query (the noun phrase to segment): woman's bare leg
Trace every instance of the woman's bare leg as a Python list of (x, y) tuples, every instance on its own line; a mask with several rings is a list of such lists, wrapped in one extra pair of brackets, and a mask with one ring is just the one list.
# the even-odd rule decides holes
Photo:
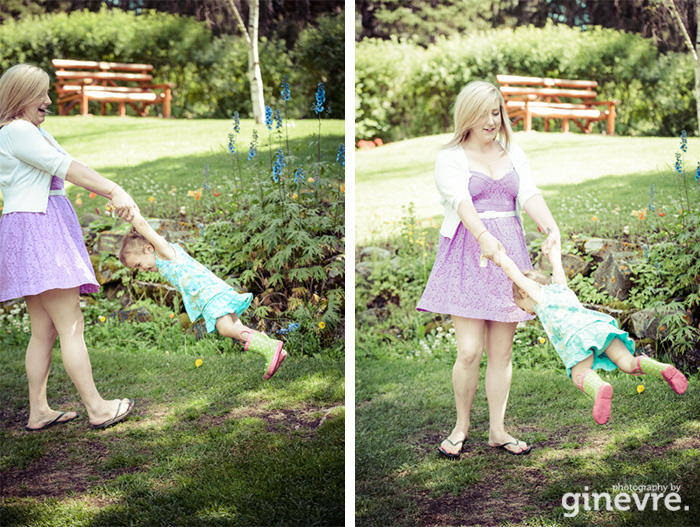
[(90, 360), (83, 336), (84, 326), (84, 319), (79, 303), (79, 288), (71, 289), (58, 289), (47, 291), (36, 296), (51, 320), (59, 337), (64, 367), (76, 387), (88, 413), (90, 424), (100, 424), (115, 417), (118, 410), (123, 415), (129, 408), (128, 399), (122, 400), (117, 399), (108, 401), (103, 399), (96, 388), (93, 377)]
[(457, 421), (448, 439), (442, 442), (441, 447), (448, 453), (456, 454), (460, 451), (453, 445), (464, 441), (468, 435), (470, 424), (470, 412), (478, 386), (479, 378), (479, 367), (484, 348), (484, 330), (485, 324), (483, 320), (452, 316), (457, 342), (457, 356), (452, 372), (452, 381), (457, 413)]
[(488, 361), (485, 379), (485, 387), (489, 405), (490, 419), (489, 446), (499, 446), (508, 443), (515, 443), (505, 448), (514, 453), (522, 452), (528, 448), (527, 444), (521, 441), (515, 446), (516, 439), (507, 433), (504, 426), (505, 412), (508, 400), (512, 377), (512, 349), (514, 334), (518, 323), (510, 323), (491, 321), (486, 321), (486, 346)]
[[(31, 337), (26, 351), (25, 364), (29, 389), (30, 412), (27, 427), (34, 429), (38, 429), (53, 421), (59, 416), (60, 412), (51, 409), (48, 403), (46, 391), (52, 356), (52, 352), (57, 336), (57, 332), (50, 317), (41, 304), (40, 300), (33, 296), (26, 296), (25, 300), (31, 323)], [(66, 412), (60, 421), (66, 421), (77, 417), (76, 412)]]

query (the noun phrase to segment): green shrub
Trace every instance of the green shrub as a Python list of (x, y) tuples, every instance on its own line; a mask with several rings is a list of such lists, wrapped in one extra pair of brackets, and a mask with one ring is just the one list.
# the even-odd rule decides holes
[[(685, 128), (695, 128), (694, 74), (691, 57), (679, 53), (660, 56), (652, 41), (635, 35), (594, 26), (584, 32), (567, 26), (548, 24), (545, 28), (526, 27), (497, 29), (481, 33), (440, 39), (426, 49), (409, 42), (364, 40), (356, 44), (356, 134), (358, 138), (381, 137), (386, 140), (442, 133), (451, 130), (451, 107), (460, 89), (469, 81), (479, 79), (495, 83), (497, 73), (531, 76), (596, 80), (599, 84), (599, 100), (617, 99), (616, 133), (623, 135), (675, 135)], [(534, 119), (534, 129), (542, 129), (542, 120)], [(603, 132), (605, 123), (596, 123), (594, 130)]]
[[(15, 64), (25, 62), (37, 65), (52, 75), (51, 60), (55, 58), (154, 64), (154, 83), (174, 82), (172, 113), (174, 117), (230, 118), (234, 111), (249, 116), (251, 109), (246, 40), (240, 35), (224, 35), (215, 38), (205, 24), (190, 18), (146, 9), (137, 15), (133, 12), (103, 7), (99, 12), (79, 11), (31, 16), (19, 20), (9, 19), (0, 26), (0, 70), (4, 70)], [(343, 117), (344, 82), (340, 77), (343, 73), (343, 37), (336, 32), (342, 18), (324, 17), (317, 28), (308, 28), (302, 33), (296, 54), (304, 65), (295, 65), (283, 41), (272, 41), (262, 38), (259, 43), (260, 64), (266, 102), (279, 99), (279, 80), (289, 72), (293, 93), (305, 93), (311, 101), (310, 85), (324, 79), (334, 82), (333, 90), (328, 91), (334, 105), (333, 116)], [(310, 105), (299, 98), (290, 102), (289, 116), (301, 118), (313, 116)], [(324, 62), (310, 70), (310, 47), (320, 41), (325, 45)], [(94, 102), (90, 111), (97, 112), (98, 103)]]

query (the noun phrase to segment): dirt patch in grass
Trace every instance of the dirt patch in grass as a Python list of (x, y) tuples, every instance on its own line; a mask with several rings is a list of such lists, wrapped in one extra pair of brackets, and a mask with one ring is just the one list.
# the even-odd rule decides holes
[(60, 499), (70, 496), (74, 498), (80, 497), (81, 501), (99, 507), (107, 505), (109, 500), (87, 495), (91, 486), (104, 482), (105, 478), (112, 479), (128, 470), (111, 471), (108, 477), (97, 468), (100, 464), (94, 463), (95, 459), (104, 459), (108, 452), (108, 448), (96, 441), (87, 441), (81, 447), (81, 451), (85, 454), (83, 462), (75, 462), (75, 456), (71, 456), (68, 446), (64, 444), (58, 444), (50, 448), (45, 455), (31, 462), (24, 468), (13, 467), (0, 473), (0, 496), (5, 497), (42, 499), (53, 498)]
[(258, 418), (266, 422), (268, 432), (277, 433), (285, 433), (300, 432), (311, 440), (315, 435), (315, 433), (326, 420), (332, 418), (331, 411), (342, 406), (325, 407), (307, 406), (295, 409), (268, 409), (251, 406), (233, 409), (225, 414), (217, 416), (204, 416), (199, 423), (211, 426), (220, 426), (227, 421), (250, 417)]

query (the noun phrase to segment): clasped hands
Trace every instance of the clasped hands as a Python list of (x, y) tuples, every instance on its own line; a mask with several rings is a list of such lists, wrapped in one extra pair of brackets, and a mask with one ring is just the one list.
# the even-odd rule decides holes
[[(485, 232), (480, 238), (479, 241), (481, 248), (481, 257), (489, 259), (497, 266), (501, 268), (500, 252), (508, 254), (501, 242), (493, 235), (489, 232)], [(542, 252), (548, 257), (551, 251), (556, 248), (561, 249), (561, 243), (558, 229), (549, 229), (547, 237), (541, 245)]]
[(131, 222), (139, 212), (139, 208), (131, 196), (125, 191), (121, 187), (117, 186), (111, 193), (111, 199), (107, 202), (107, 207), (115, 212), (117, 216), (126, 221)]

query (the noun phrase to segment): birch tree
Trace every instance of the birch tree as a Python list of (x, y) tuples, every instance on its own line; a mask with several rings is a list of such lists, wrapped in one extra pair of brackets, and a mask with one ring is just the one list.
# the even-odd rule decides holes
[(258, 47), (259, 33), (258, 29), (259, 23), (259, 0), (250, 0), (248, 23), (247, 29), (242, 17), (234, 1), (235, 0), (228, 0), (228, 3), (238, 22), (239, 27), (246, 40), (248, 48), (248, 77), (250, 86), (251, 98), (254, 119), (257, 124), (263, 124), (265, 109), (263, 87), (259, 58)]
[[(698, 24), (696, 32), (696, 44), (694, 45), (692, 41), (688, 30), (673, 0), (663, 0), (664, 4), (667, 8), (676, 22), (683, 35), (686, 45), (694, 60), (695, 78), (695, 94), (697, 110), (698, 126), (700, 129), (700, 62), (697, 51), (700, 46), (700, 24)], [(696, 0), (696, 20), (700, 12), (700, 0)]]

